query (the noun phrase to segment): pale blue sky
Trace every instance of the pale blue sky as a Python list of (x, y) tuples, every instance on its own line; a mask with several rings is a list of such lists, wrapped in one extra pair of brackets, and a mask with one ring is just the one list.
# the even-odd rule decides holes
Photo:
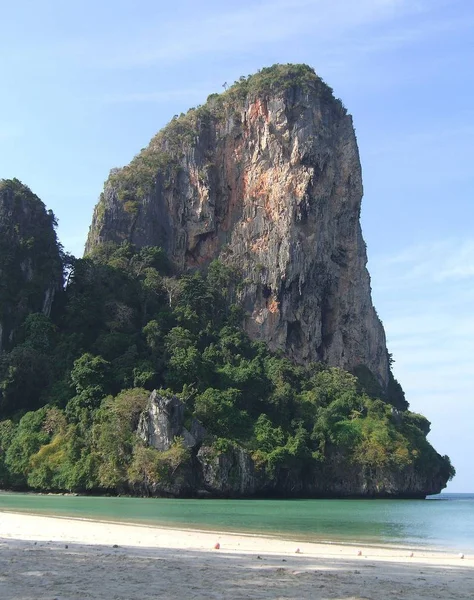
[(110, 168), (126, 164), (172, 116), (204, 101), (209, 93), (222, 90), (222, 84), (277, 62), (306, 62), (331, 85), (353, 115), (360, 147), (365, 189), (362, 222), (368, 249), (375, 304), (386, 328), (389, 347), (395, 358), (395, 374), (405, 389), (413, 410), (422, 412), (433, 422), (430, 438), (440, 453), (450, 455), (459, 473), (447, 491), (474, 491), (473, 431), (474, 427), (474, 196), (474, 3), (470, 0), (280, 0), (225, 2), (214, 0), (162, 2), (155, 0), (100, 2), (89, 0), (19, 0), (1, 5), (0, 177), (17, 177), (32, 188), (58, 216), (60, 239), (68, 251), (81, 254), (94, 206)]

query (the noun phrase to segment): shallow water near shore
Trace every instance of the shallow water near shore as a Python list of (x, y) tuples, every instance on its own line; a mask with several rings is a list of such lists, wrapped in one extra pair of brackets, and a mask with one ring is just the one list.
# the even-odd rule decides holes
[(98, 497), (0, 493), (0, 511), (24, 512), (33, 514), (114, 521), (180, 528), (203, 529), (266, 535), (309, 541), (378, 544), (474, 552), (474, 494), (443, 494), (423, 500), (199, 500)]

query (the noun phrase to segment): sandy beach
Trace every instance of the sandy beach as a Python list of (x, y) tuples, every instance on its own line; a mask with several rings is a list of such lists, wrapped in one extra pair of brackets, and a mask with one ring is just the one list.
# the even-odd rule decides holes
[(5, 600), (30, 600), (103, 599), (116, 600), (176, 598), (237, 599), (331, 599), (335, 600), (424, 599), (472, 599), (474, 595), (474, 556), (422, 551), (399, 548), (387, 548), (296, 542), (254, 536), (162, 528), (0, 512), (0, 599)]

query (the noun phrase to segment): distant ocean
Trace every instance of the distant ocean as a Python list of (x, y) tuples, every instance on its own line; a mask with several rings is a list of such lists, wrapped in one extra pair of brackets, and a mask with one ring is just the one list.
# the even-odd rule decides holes
[(47, 515), (136, 523), (170, 527), (203, 529), (260, 534), (304, 541), (313, 541), (376, 544), (426, 548), (460, 552), (474, 552), (474, 494), (443, 494), (423, 500), (191, 500), (69, 496), (5, 493), (0, 493), (0, 524), (2, 510)]

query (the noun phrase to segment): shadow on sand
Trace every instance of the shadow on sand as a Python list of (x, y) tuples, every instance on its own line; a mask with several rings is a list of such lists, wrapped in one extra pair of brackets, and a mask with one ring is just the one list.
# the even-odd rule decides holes
[(461, 559), (459, 566), (447, 567), (427, 564), (378, 561), (371, 556), (354, 559), (331, 557), (306, 557), (302, 554), (288, 555), (256, 555), (227, 553), (223, 550), (206, 551), (104, 546), (9, 540), (0, 538), (0, 599), (5, 600), (69, 600), (98, 599), (102, 600), (195, 599), (260, 599), (367, 600), (414, 599), (472, 600), (474, 592), (474, 567)]

